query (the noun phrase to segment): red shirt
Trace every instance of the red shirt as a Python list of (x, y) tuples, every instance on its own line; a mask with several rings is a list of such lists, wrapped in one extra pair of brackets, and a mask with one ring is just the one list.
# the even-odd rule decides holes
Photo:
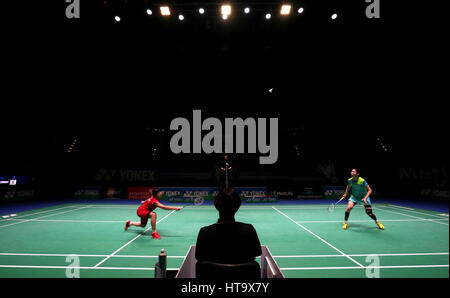
[(145, 203), (138, 208), (142, 211), (150, 211), (150, 212), (157, 208), (156, 203), (160, 203), (159, 202), (155, 197), (152, 196), (144, 202)]

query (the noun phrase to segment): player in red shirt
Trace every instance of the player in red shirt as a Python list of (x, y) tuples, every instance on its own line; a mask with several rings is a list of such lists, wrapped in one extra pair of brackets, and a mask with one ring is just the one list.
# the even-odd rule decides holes
[(141, 218), (141, 222), (131, 222), (130, 220), (126, 221), (125, 231), (132, 225), (139, 227), (145, 227), (148, 221), (149, 217), (151, 218), (152, 238), (159, 239), (162, 237), (157, 233), (156, 228), (156, 213), (153, 211), (158, 207), (167, 210), (174, 210), (178, 211), (183, 208), (178, 207), (174, 207), (166, 206), (160, 203), (159, 200), (162, 195), (162, 191), (158, 188), (152, 189), (152, 196), (145, 201), (141, 201), (142, 205), (137, 209), (137, 215)]

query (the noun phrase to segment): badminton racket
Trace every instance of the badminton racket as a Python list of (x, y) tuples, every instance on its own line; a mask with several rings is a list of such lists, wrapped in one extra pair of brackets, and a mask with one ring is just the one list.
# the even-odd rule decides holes
[(343, 197), (335, 203), (331, 203), (328, 207), (328, 210), (330, 213), (334, 211), (336, 205), (346, 197)]
[(203, 205), (204, 201), (204, 198), (200, 196), (191, 196), (189, 201), (186, 203), (189, 203), (181, 208), (184, 209), (186, 207), (194, 206), (198, 206)]

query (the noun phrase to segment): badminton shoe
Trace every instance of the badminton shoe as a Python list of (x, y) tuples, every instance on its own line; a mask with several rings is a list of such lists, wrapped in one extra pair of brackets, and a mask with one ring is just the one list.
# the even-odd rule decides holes
[(125, 231), (128, 231), (126, 230), (130, 227), (131, 223), (130, 225), (130, 221), (129, 219), (126, 223), (125, 227)]
[(381, 223), (377, 221), (376, 223), (379, 229), (384, 230), (384, 227)]
[(348, 224), (346, 223), (344, 223), (342, 227), (342, 229), (347, 230), (348, 228)]
[(161, 236), (156, 232), (154, 232), (151, 234), (152, 238), (157, 239), (161, 239)]

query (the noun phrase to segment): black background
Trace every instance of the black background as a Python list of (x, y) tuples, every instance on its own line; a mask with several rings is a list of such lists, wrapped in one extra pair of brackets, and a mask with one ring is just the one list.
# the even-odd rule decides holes
[[(194, 108), (223, 119), (227, 116), (279, 117), (282, 127), (308, 127), (310, 135), (319, 135), (332, 129), (337, 150), (346, 151), (348, 129), (375, 127), (396, 145), (397, 154), (414, 163), (447, 163), (448, 147), (446, 140), (448, 136), (444, 90), (446, 79), (444, 36), (441, 31), (436, 4), (399, 1), (381, 1), (381, 20), (367, 20), (361, 13), (366, 4), (362, 1), (309, 1), (307, 7), (315, 10), (301, 22), (293, 23), (272, 20), (272, 28), (256, 18), (247, 24), (236, 22), (228, 28), (213, 20), (208, 26), (198, 21), (186, 20), (183, 28), (176, 22), (168, 24), (152, 23), (131, 9), (120, 24), (112, 22), (113, 9), (105, 7), (103, 1), (81, 1), (81, 19), (69, 21), (64, 14), (66, 3), (62, 1), (1, 1), (2, 49), (1, 150), (3, 162), (49, 165), (58, 163), (58, 147), (80, 131), (110, 135), (133, 130), (138, 126), (167, 127), (171, 119), (180, 115), (190, 115)], [(305, 282), (309, 286), (299, 288), (296, 281), (276, 282), (277, 291), (288, 290), (300, 295), (309, 295), (309, 287), (345, 295), (355, 287), (363, 294), (384, 295), (390, 282), (331, 281)], [(422, 284), (402, 280), (391, 285), (406, 292), (420, 289)], [(157, 281), (146, 282), (156, 292), (175, 291), (165, 280), (159, 288)], [(334, 4), (345, 10), (336, 23), (331, 23), (328, 18)], [(127, 158), (130, 152), (125, 150), (126, 155), (113, 151), (115, 162), (134, 163)], [(81, 156), (93, 162), (99, 157), (88, 149)], [(127, 292), (143, 282), (134, 280), (124, 283)], [(61, 286), (68, 288), (77, 287), (80, 283), (64, 281)], [(100, 282), (100, 289), (113, 287), (111, 282)], [(41, 290), (41, 283), (32, 282), (33, 287)], [(47, 286), (54, 281), (44, 280), (42, 284)], [(95, 287), (97, 282), (84, 281)], [(356, 104), (359, 112), (352, 112)], [(273, 87), (274, 93), (266, 92)]]

